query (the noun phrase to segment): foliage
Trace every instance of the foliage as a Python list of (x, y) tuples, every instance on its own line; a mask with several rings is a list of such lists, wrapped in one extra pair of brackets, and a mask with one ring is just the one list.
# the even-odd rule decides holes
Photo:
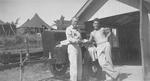
[(40, 35), (36, 34), (33, 35), (29, 34), (24, 35), (19, 34), (12, 36), (1, 36), (0, 39), (0, 46), (3, 46), (1, 47), (0, 48), (4, 47), (3, 48), (7, 50), (10, 49), (21, 49), (25, 48), (25, 43), (26, 45), (25, 40), (25, 38), (28, 42), (28, 46), (32, 48), (35, 48), (43, 46), (42, 45), (42, 40)]

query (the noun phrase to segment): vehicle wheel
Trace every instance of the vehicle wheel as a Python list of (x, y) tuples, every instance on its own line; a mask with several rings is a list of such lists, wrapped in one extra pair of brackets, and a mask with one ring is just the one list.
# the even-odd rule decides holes
[(86, 52), (86, 56), (84, 58), (84, 62), (85, 70), (86, 68), (88, 72), (91, 77), (96, 78), (100, 78), (102, 73), (102, 69), (99, 64), (98, 61), (99, 60), (97, 60), (93, 62), (92, 59), (88, 53), (90, 52)]
[(90, 74), (91, 77), (95, 78), (99, 78), (100, 77), (102, 73), (102, 69), (99, 64), (97, 60), (94, 62), (93, 63), (91, 59), (89, 59), (88, 70)]
[(51, 73), (55, 76), (60, 77), (64, 75), (65, 75), (66, 71), (67, 73), (68, 68), (68, 64), (51, 64), (50, 67)]

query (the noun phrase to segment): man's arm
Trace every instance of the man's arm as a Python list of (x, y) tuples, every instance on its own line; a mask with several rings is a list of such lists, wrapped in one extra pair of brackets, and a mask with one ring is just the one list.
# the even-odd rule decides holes
[(105, 28), (104, 31), (104, 32), (108, 33), (106, 36), (107, 40), (108, 38), (111, 34), (111, 33), (109, 28)]
[(93, 36), (94, 35), (90, 34), (90, 38), (88, 40), (86, 39), (83, 40), (83, 43), (93, 43)]
[(92, 43), (93, 41), (93, 36), (91, 32), (90, 35), (89, 42)]

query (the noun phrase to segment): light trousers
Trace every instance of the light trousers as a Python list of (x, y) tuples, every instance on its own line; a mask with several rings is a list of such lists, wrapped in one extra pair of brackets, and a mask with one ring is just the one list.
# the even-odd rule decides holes
[(109, 80), (113, 78), (114, 79), (118, 76), (119, 72), (115, 70), (113, 64), (112, 65), (111, 54), (111, 47), (109, 43), (110, 42), (106, 42), (106, 43), (101, 44), (97, 46), (97, 49), (98, 61), (103, 70), (106, 72), (106, 79)]
[(70, 80), (73, 81), (81, 80), (82, 78), (82, 54), (80, 46), (77, 44), (69, 44), (68, 47), (68, 56), (70, 63)]

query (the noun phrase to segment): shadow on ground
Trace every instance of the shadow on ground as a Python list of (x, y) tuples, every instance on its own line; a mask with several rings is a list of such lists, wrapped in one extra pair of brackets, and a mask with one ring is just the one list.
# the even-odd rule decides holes
[[(55, 77), (53, 76), (53, 77), (46, 78), (38, 81), (69, 81), (69, 73), (66, 74), (63, 76), (62, 77)], [(129, 75), (132, 75), (128, 73), (122, 73), (120, 74), (120, 81), (123, 81), (124, 79), (128, 78)], [(89, 81), (97, 81), (97, 80), (94, 80), (94, 78), (91, 78)], [(104, 80), (104, 78), (106, 76), (102, 75), (102, 77), (101, 78), (103, 78), (103, 79), (100, 80)], [(93, 79), (93, 80), (92, 80)]]
[(69, 72), (67, 72), (64, 76), (60, 77), (56, 77), (56, 76), (45, 78), (41, 80), (38, 81), (69, 81), (70, 76), (69, 78)]
[(125, 73), (121, 73), (120, 76), (120, 81), (123, 81), (125, 79), (130, 75), (132, 74), (130, 73), (131, 74)]

